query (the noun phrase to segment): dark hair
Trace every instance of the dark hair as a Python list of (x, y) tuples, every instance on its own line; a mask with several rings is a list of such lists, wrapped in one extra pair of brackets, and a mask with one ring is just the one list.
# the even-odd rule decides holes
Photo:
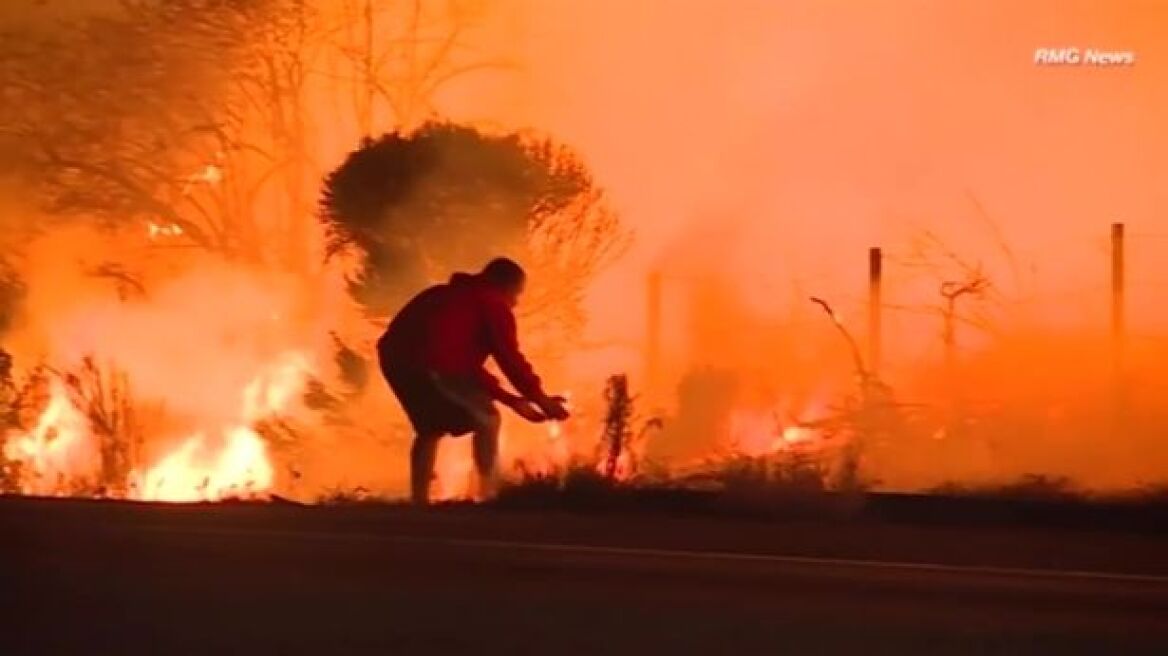
[(484, 267), (480, 274), (484, 279), (494, 284), (505, 287), (513, 287), (523, 283), (526, 277), (526, 273), (520, 265), (509, 258), (501, 257), (492, 260)]

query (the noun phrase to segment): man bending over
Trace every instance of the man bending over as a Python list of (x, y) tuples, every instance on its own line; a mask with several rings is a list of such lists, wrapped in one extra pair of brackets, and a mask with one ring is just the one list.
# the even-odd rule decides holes
[[(498, 257), (477, 274), (455, 273), (448, 283), (433, 286), (419, 293), (398, 312), (377, 344), (381, 371), (416, 431), (411, 451), (411, 495), (416, 504), (428, 503), (439, 439), (446, 435), (473, 434), (473, 454), (482, 496), (491, 496), (497, 483), (496, 461), (501, 417), (493, 402), (499, 401), (528, 421), (563, 420), (569, 416), (562, 398), (547, 396), (540, 380), (519, 348), (513, 310), (525, 288), (526, 274), (515, 261)], [(491, 356), (518, 394), (507, 391), (484, 367), (486, 359)]]

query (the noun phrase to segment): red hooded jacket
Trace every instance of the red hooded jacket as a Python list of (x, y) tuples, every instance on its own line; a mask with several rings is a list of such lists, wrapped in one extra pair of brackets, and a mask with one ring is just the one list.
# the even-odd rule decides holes
[(477, 378), (497, 400), (510, 396), (484, 367), (487, 358), (491, 356), (518, 393), (530, 399), (543, 396), (541, 381), (519, 348), (515, 317), (504, 295), (478, 276), (457, 272), (448, 283), (433, 286), (418, 294), (398, 312), (378, 342), (378, 351), (383, 367), (391, 369), (395, 367), (432, 371), (444, 375)]

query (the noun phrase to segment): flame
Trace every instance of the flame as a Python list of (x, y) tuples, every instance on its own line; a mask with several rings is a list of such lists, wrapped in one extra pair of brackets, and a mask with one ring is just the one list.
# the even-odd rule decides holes
[(245, 388), (242, 397), (242, 424), (226, 430), (218, 447), (203, 434), (196, 434), (188, 438), (140, 477), (142, 481), (138, 493), (143, 500), (185, 502), (208, 500), (212, 501), (230, 497), (252, 497), (269, 492), (275, 483), (274, 470), (264, 440), (250, 427), (256, 423), (280, 414), (303, 389), (305, 375), (310, 369), (308, 358), (301, 353), (289, 352)]
[[(546, 461), (549, 468), (554, 471), (563, 469), (569, 464), (572, 456), (571, 447), (571, 441), (567, 435), (564, 422), (556, 421), (550, 421), (547, 425)], [(561, 395), (564, 400), (564, 405), (569, 411), (573, 411), (572, 404), (572, 391), (565, 391)]]
[(151, 240), (155, 240), (161, 237), (177, 237), (182, 235), (184, 231), (181, 226), (174, 223), (161, 223), (150, 221), (147, 225), (148, 236)]
[(88, 477), (97, 472), (100, 456), (97, 443), (90, 434), (88, 419), (73, 404), (63, 383), (55, 378), (50, 380), (49, 402), (32, 429), (26, 433), (12, 433), (6, 441), (3, 452), (6, 459), (18, 463), (21, 469), (20, 490), (26, 494), (55, 495), (66, 494), (68, 482)]
[(731, 443), (736, 452), (749, 456), (762, 456), (811, 445), (820, 435), (816, 429), (803, 425), (799, 421), (785, 426), (779, 420), (780, 412), (767, 412), (740, 410), (731, 415), (729, 426), (729, 434)]
[[(275, 469), (265, 441), (252, 426), (285, 412), (302, 391), (310, 365), (309, 359), (301, 353), (289, 351), (248, 384), (242, 392), (239, 424), (225, 428), (215, 437), (204, 431), (184, 438), (145, 469), (131, 471), (127, 483), (128, 497), (141, 500), (177, 502), (212, 501), (230, 498), (261, 496), (271, 491), (275, 483)], [(90, 480), (100, 469), (99, 441), (84, 413), (75, 406), (62, 380), (53, 377), (50, 381), (50, 400), (31, 431), (10, 435), (3, 446), (6, 459), (20, 463), (21, 489), (25, 494), (67, 494), (71, 483)]]
[(791, 426), (784, 429), (782, 435), (782, 439), (787, 443), (793, 443), (802, 442), (812, 438), (814, 434), (812, 430), (805, 427), (795, 426)]
[(571, 457), (571, 441), (569, 440), (563, 422), (549, 422), (547, 426), (547, 441), (545, 447), (545, 451), (542, 455), (542, 468), (549, 472), (560, 471), (570, 463)]
[(192, 436), (145, 473), (137, 495), (141, 500), (179, 502), (213, 501), (235, 497), (252, 497), (270, 490), (274, 482), (274, 470), (263, 439), (251, 429), (241, 427), (230, 430), (225, 437), (223, 446), (217, 450), (203, 434)]
[(205, 184), (213, 187), (222, 183), (225, 177), (225, 173), (222, 167), (213, 163), (209, 163), (196, 172), (186, 177), (186, 181), (182, 189), (182, 194), (187, 195), (191, 194), (196, 184)]
[(431, 499), (437, 501), (460, 501), (473, 500), (475, 496), (475, 469), (472, 451), (473, 438), (469, 436), (443, 440), (440, 444), (435, 470), (435, 479), (432, 484)]

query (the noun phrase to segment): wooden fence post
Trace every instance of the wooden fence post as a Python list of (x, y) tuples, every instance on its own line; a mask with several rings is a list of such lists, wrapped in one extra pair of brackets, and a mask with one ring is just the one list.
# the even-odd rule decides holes
[(1126, 299), (1125, 224), (1116, 222), (1111, 225), (1111, 349), (1113, 388), (1117, 417), (1122, 417), (1126, 402), (1125, 380), (1126, 376)]
[(882, 278), (883, 260), (881, 247), (871, 247), (868, 252), (868, 369), (875, 375), (879, 374), (882, 352)]

